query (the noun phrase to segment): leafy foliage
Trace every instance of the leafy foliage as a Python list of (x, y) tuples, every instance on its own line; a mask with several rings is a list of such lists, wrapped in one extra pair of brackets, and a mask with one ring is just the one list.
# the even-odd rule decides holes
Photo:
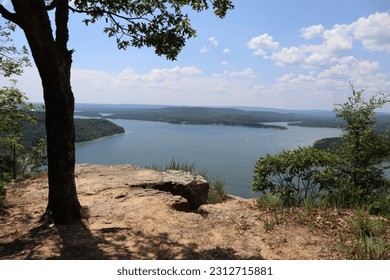
[(321, 151), (310, 147), (301, 147), (295, 150), (290, 150), (284, 151), (276, 155), (268, 155), (258, 161), (255, 166), (255, 173), (252, 187), (254, 191), (266, 193), (269, 192), (273, 195), (277, 195), (283, 201), (283, 205), (290, 206), (301, 205), (308, 197), (317, 198), (321, 189), (321, 176), (326, 168), (330, 165), (334, 158), (332, 154), (325, 151)]
[(38, 139), (34, 145), (25, 153), (24, 153), (21, 158), (22, 166), (22, 176), (25, 176), (26, 173), (35, 173), (39, 171), (42, 167), (43, 166), (47, 166), (47, 141), (45, 137)]
[(5, 87), (0, 90), (0, 132), (8, 134), (9, 133), (17, 134), (20, 129), (22, 124), (22, 120), (34, 122), (34, 118), (28, 113), (35, 108), (32, 104), (28, 104), (25, 95), (21, 91), (14, 87)]
[(377, 214), (388, 214), (390, 209), (389, 182), (384, 173), (385, 166), (384, 161), (390, 157), (390, 141), (388, 135), (375, 133), (376, 118), (375, 111), (389, 101), (389, 95), (376, 94), (367, 101), (362, 98), (363, 91), (356, 91), (351, 83), (352, 95), (344, 104), (338, 105), (335, 109), (337, 117), (342, 118), (345, 123), (341, 139), (336, 141), (332, 149), (318, 150), (311, 147), (300, 148), (290, 151), (284, 151), (276, 155), (269, 155), (258, 160), (256, 164), (252, 190), (264, 193), (268, 192), (279, 197), (285, 206), (299, 205), (316, 204), (316, 199), (320, 199), (321, 205), (344, 207), (364, 207)]
[(183, 12), (186, 6), (198, 12), (208, 9), (210, 2), (216, 15), (221, 18), (225, 17), (228, 10), (234, 7), (230, 0), (216, 0), (212, 1), (202, 0), (140, 0), (132, 1), (126, 0), (116, 1), (76, 0), (72, 11), (86, 14), (88, 17), (83, 21), (86, 25), (93, 23), (103, 18), (107, 25), (103, 31), (110, 37), (115, 37), (117, 45), (119, 49), (125, 49), (130, 46), (140, 48), (146, 46), (155, 48), (155, 53), (160, 56), (165, 55), (169, 60), (174, 60), (185, 45), (187, 39), (191, 38), (196, 36), (196, 31), (192, 27), (188, 14)]
[(29, 112), (35, 108), (32, 104), (27, 103), (27, 99), (21, 91), (14, 87), (5, 87), (0, 90), (0, 145), (1, 173), (12, 173), (14, 178), (16, 178), (17, 161), (16, 156), (17, 151), (22, 149), (24, 147), (20, 144), (22, 121), (26, 122), (35, 123), (36, 119)]
[(20, 50), (13, 44), (13, 40), (10, 37), (11, 33), (15, 30), (16, 26), (8, 21), (5, 26), (0, 26), (0, 74), (6, 77), (9, 77), (14, 74), (19, 75), (23, 72), (23, 66), (29, 66), (30, 64), (28, 57), (28, 53), (27, 48), (23, 46)]
[(384, 168), (382, 163), (390, 156), (389, 138), (385, 135), (380, 135), (373, 133), (376, 125), (375, 110), (382, 107), (386, 103), (390, 101), (389, 96), (381, 93), (376, 95), (365, 101), (362, 96), (363, 91), (356, 91), (351, 83), (351, 87), (353, 95), (344, 104), (338, 105), (335, 109), (338, 118), (342, 118), (347, 122), (343, 128), (342, 145), (338, 152), (341, 164), (339, 167), (345, 179), (343, 183), (348, 184), (349, 188), (349, 196), (346, 202), (351, 205), (355, 203), (359, 204), (371, 202), (381, 195), (384, 189), (388, 189), (389, 182), (384, 175)]

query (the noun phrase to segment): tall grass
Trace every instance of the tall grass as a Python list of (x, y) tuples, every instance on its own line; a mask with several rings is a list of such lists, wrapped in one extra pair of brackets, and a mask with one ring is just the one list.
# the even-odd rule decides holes
[(228, 196), (227, 195), (225, 191), (225, 180), (221, 178), (217, 178), (214, 180), (209, 180), (210, 188), (208, 196), (209, 203), (215, 204), (213, 203), (219, 203), (227, 199)]
[(365, 212), (358, 210), (348, 223), (350, 231), (352, 236), (350, 242), (347, 242), (348, 238), (342, 237), (340, 241), (341, 250), (350, 257), (356, 259), (364, 259), (368, 260), (373, 259), (388, 259), (390, 252), (390, 247), (385, 238), (388, 227), (388, 222), (381, 219), (373, 219)]
[(145, 166), (145, 168), (159, 171), (174, 170), (179, 170), (192, 173), (196, 173), (196, 169), (195, 162), (194, 162), (190, 164), (186, 162), (180, 162), (180, 160), (177, 161), (174, 157), (173, 157), (169, 163), (164, 165), (162, 165), (154, 164)]
[(197, 171), (195, 163), (179, 162), (181, 161), (174, 158), (172, 158), (169, 164), (161, 165), (156, 164), (148, 165), (145, 168), (151, 169), (159, 171), (174, 170), (179, 170), (192, 173), (197, 173), (201, 176), (205, 178), (209, 183), (210, 188), (209, 190), (208, 199), (209, 203), (219, 203), (223, 201), (228, 197), (225, 191), (225, 180), (218, 177), (215, 179), (210, 178), (206, 171)]

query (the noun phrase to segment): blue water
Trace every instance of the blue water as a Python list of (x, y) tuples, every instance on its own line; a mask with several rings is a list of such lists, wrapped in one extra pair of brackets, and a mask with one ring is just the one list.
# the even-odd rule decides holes
[[(254, 165), (259, 158), (268, 154), (274, 154), (286, 149), (290, 149), (313, 144), (316, 140), (327, 137), (335, 137), (340, 135), (340, 130), (332, 128), (312, 128), (288, 126), (288, 130), (281, 130), (257, 128), (202, 125), (180, 125), (155, 122), (124, 120), (111, 120), (125, 129), (125, 134), (86, 143), (76, 144), (76, 163), (115, 164), (133, 164), (141, 167), (154, 164), (164, 165), (174, 158), (179, 162), (195, 163), (197, 170), (204, 170), (212, 177), (220, 177), (225, 179), (227, 192), (236, 195), (249, 198), (255, 196), (251, 190)], [(276, 123), (285, 125), (285, 123)]]

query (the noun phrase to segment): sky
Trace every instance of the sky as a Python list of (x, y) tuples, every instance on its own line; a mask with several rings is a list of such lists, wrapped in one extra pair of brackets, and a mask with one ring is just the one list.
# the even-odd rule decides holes
[[(74, 49), (72, 71), (72, 86), (77, 103), (124, 104), (148, 104), (190, 106), (247, 106), (292, 109), (319, 109), (332, 110), (335, 104), (344, 103), (351, 94), (349, 82), (353, 83), (357, 90), (364, 89), (368, 96), (379, 92), (390, 93), (390, 0), (329, 0), (323, 1), (301, 0), (275, 0), (269, 1), (247, 0), (233, 0), (235, 7), (224, 19), (219, 19), (210, 11), (190, 14), (192, 25), (197, 31), (197, 37), (189, 40), (175, 62), (156, 56), (151, 48), (129, 48), (125, 51), (117, 49), (114, 39), (108, 37), (102, 31), (103, 23), (85, 26), (80, 15), (71, 14), (69, 23), (70, 33), (69, 49)], [(41, 84), (35, 67), (29, 67), (18, 80), (18, 87), (25, 92), (31, 102), (43, 102)], [(15, 41), (19, 44), (26, 44), (22, 32), (15, 32)], [(2, 79), (0, 85), (8, 85), (9, 81)], [(386, 105), (383, 110), (390, 113), (390, 105)]]

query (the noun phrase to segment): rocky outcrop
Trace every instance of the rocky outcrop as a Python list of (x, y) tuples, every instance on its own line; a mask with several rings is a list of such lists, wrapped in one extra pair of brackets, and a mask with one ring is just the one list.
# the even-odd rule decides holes
[(134, 187), (139, 187), (159, 190), (172, 193), (172, 194), (181, 196), (187, 200), (191, 209), (196, 209), (203, 204), (207, 203), (208, 198), (209, 184), (202, 176), (187, 172), (175, 170), (170, 170), (163, 172), (153, 170), (145, 169), (130, 165), (122, 165), (118, 166), (112, 165), (102, 166), (86, 164), (77, 165), (77, 179), (83, 179), (89, 184), (78, 183), (78, 191), (87, 195), (93, 195), (97, 193), (111, 189)]
[(200, 206), (207, 203), (208, 198), (209, 184), (202, 176), (187, 172), (180, 171), (176, 170), (168, 170), (162, 173), (162, 182), (156, 182), (152, 187), (152, 188), (172, 193), (174, 195), (179, 195), (187, 199), (191, 209), (196, 209)]

